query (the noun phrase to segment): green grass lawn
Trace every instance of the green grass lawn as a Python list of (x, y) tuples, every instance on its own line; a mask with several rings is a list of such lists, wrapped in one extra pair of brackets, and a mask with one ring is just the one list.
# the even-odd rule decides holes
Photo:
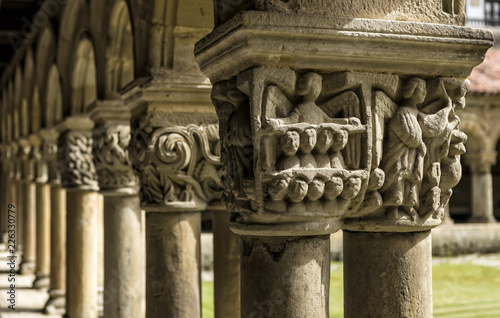
[[(500, 269), (490, 267), (474, 265), (470, 263), (456, 264), (448, 262), (433, 266), (433, 291), (434, 317), (439, 318), (500, 318)], [(330, 318), (343, 317), (343, 275), (342, 262), (332, 262), (331, 271), (330, 298)], [(203, 282), (203, 318), (213, 318), (213, 282)]]

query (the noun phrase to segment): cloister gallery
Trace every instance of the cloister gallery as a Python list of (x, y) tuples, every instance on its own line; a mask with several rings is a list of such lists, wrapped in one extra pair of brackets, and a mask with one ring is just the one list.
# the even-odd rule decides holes
[(330, 234), (343, 230), (345, 317), (432, 317), (431, 230), (445, 219), (452, 189), (462, 178), (460, 155), (466, 153), (475, 199), (472, 210), (474, 221), (494, 222), (491, 167), (495, 165), (499, 126), (495, 99), (484, 89), (471, 76), (474, 92), (467, 95), (472, 106), (464, 109), (470, 74), (493, 44), (492, 32), (465, 26), (465, 0), (374, 0), (368, 1), (324, 0), (149, 0), (1, 0), (0, 43), (10, 62), (1, 65), (0, 100), (1, 155), (0, 230), (12, 256), (17, 254), (21, 272), (37, 274), (34, 287), (50, 290), (46, 312), (65, 312), (68, 318), (97, 318), (99, 298), (106, 297), (102, 315), (107, 318), (201, 317), (200, 244), (202, 214), (211, 217), (214, 246), (215, 317), (278, 317), (282, 318), (329, 317)]

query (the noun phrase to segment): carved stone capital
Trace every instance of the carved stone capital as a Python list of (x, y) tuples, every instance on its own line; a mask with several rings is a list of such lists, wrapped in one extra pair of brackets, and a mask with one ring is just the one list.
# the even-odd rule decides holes
[(18, 169), (20, 173), (20, 180), (31, 181), (35, 178), (35, 168), (33, 162), (33, 157), (36, 153), (37, 149), (33, 149), (32, 145), (28, 139), (20, 139), (18, 142), (19, 147), (18, 154)]
[(129, 148), (134, 169), (140, 177), (141, 191), (140, 189), (141, 202), (145, 211), (197, 211), (204, 210), (210, 201), (219, 198), (221, 193), (220, 178), (220, 168), (218, 125), (214, 123), (210, 124), (196, 125), (192, 124), (185, 126), (176, 125), (172, 126), (164, 124), (168, 121), (169, 114), (159, 113), (150, 113), (135, 118), (132, 122), (132, 141)]
[(91, 119), (95, 122), (95, 126), (93, 130), (93, 137), (94, 141), (93, 148), (94, 160), (98, 177), (101, 193), (108, 195), (121, 195), (136, 194), (139, 188), (138, 177), (134, 174), (130, 160), (128, 149), (131, 137), (130, 134), (130, 110), (125, 106), (121, 100), (107, 100), (103, 101), (97, 101), (88, 108)]
[(94, 125), (90, 119), (84, 118), (70, 118), (59, 127), (60, 134), (58, 140), (58, 167), (61, 177), (62, 186), (68, 190), (80, 190), (97, 191), (99, 190), (96, 171), (93, 160), (92, 147), (93, 149), (92, 129)]
[(128, 148), (130, 140), (130, 127), (129, 123), (123, 124), (101, 123), (96, 126), (93, 132), (94, 144), (93, 148), (94, 156), (94, 160), (101, 190), (101, 192), (112, 193), (137, 193), (138, 189), (138, 180), (133, 171), (128, 152)]
[[(458, 130), (459, 120), (454, 111), (464, 106), (464, 95), (468, 87), (466, 79), (473, 67), (481, 62), (485, 52), (492, 44), (492, 33), (458, 26), (366, 19), (360, 10), (350, 18), (336, 17), (336, 12), (325, 10), (325, 14), (333, 17), (311, 16), (309, 11), (290, 13), (291, 7), (284, 2), (279, 7), (265, 7), (265, 3), (279, 3), (265, 0), (255, 4), (256, 11), (240, 12), (199, 42), (194, 50), (201, 69), (214, 83), (212, 95), (219, 119), (222, 150), (224, 200), (232, 215), (231, 229), (238, 234), (276, 236), (329, 234), (341, 228), (357, 231), (422, 231), (437, 226), (441, 221), (453, 187), (461, 177), (460, 154), (464, 152), (465, 135)], [(313, 8), (305, 2), (296, 8)], [(437, 5), (436, 12), (444, 9)]]
[(305, 73), (284, 69), (256, 68), (245, 71), (235, 78), (214, 84), (213, 99), (219, 117), (222, 151), (224, 200), (232, 214), (232, 229), (239, 234), (280, 235), (314, 235), (331, 233), (341, 228), (370, 231), (420, 231), (437, 226), (441, 221), (453, 187), (458, 183), (461, 173), (459, 155), (464, 152), (466, 136), (458, 130), (459, 119), (454, 112), (456, 107), (461, 107), (469, 83), (451, 78), (422, 79), (415, 77), (349, 72), (340, 72), (331, 74)]
[(39, 134), (40, 138), (42, 141), (41, 150), (41, 154), (42, 160), (45, 164), (46, 178), (48, 183), (55, 184), (60, 184), (60, 172), (59, 172), (57, 159), (58, 155), (58, 148), (57, 148), (59, 133), (54, 130), (42, 130)]

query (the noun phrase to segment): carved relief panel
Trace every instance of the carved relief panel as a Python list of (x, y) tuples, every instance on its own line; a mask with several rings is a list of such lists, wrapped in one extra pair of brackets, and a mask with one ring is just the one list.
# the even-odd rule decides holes
[(129, 147), (134, 170), (140, 177), (141, 191), (140, 189), (141, 202), (144, 208), (149, 211), (203, 210), (211, 200), (221, 198), (219, 145), (218, 124), (211, 124), (179, 126), (165, 125), (166, 120), (161, 113), (153, 113), (140, 117), (134, 121), (132, 127), (132, 141)]
[(225, 189), (225, 201), (233, 215), (233, 221), (249, 224), (300, 222), (316, 221), (321, 219), (346, 220), (347, 227), (396, 226), (434, 226), (439, 223), (453, 187), (460, 178), (460, 164), (457, 156), (464, 151), (465, 135), (457, 130), (459, 121), (454, 112), (455, 107), (462, 107), (466, 86), (460, 81), (448, 79), (401, 78), (391, 75), (347, 72), (323, 75), (311, 72), (299, 73), (291, 70), (255, 68), (242, 73), (238, 77), (214, 85), (213, 96), (220, 122), (223, 171), (222, 183)]

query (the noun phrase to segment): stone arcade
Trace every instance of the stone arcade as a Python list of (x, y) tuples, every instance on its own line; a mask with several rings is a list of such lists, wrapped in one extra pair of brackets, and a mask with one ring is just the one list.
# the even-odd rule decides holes
[[(344, 230), (344, 317), (432, 317), (431, 230), (442, 222), (454, 186), (461, 178), (460, 154), (464, 154), (467, 137), (460, 129), (458, 113), (464, 107), (470, 71), (481, 62), (494, 39), (489, 31), (465, 27), (464, 1), (371, 1), (369, 6), (363, 1), (235, 0), (142, 1), (138, 0), (86, 1), (69, 0), (58, 4), (49, 23), (32, 30), (1, 75), (1, 204), (18, 203), (18, 250), (23, 256), (22, 271), (36, 273), (35, 287), (51, 290), (46, 312), (65, 312), (69, 318), (98, 318), (101, 298), (104, 318), (201, 317), (200, 242), (202, 211), (213, 211), (215, 295), (215, 317), (222, 318), (290, 317), (329, 317), (330, 234)], [(55, 0), (45, 0), (33, 21), (54, 10)], [(477, 183), (488, 183), (485, 165), (477, 164)], [(2, 232), (8, 231), (2, 215)]]

